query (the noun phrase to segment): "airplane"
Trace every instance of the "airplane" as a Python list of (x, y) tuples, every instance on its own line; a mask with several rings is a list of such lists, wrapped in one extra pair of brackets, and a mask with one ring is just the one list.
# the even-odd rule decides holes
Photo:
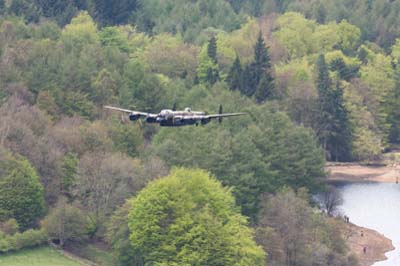
[(135, 121), (141, 118), (148, 123), (157, 123), (161, 126), (166, 127), (177, 127), (181, 126), (194, 125), (198, 126), (199, 124), (204, 125), (208, 123), (213, 119), (217, 119), (221, 123), (223, 117), (230, 117), (237, 116), (246, 115), (246, 113), (222, 113), (222, 105), (220, 105), (219, 112), (218, 114), (213, 114), (209, 115), (202, 111), (193, 111), (188, 107), (181, 111), (176, 111), (175, 104), (173, 109), (167, 109), (161, 110), (161, 112), (157, 114), (137, 111), (110, 106), (104, 106), (104, 108), (108, 109), (122, 112), (127, 113), (130, 121)]

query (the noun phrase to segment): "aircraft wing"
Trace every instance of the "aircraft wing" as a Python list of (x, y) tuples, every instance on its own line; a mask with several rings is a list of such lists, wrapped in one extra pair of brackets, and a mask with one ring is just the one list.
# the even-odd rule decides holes
[(148, 116), (155, 115), (157, 114), (153, 114), (144, 112), (137, 111), (126, 109), (110, 106), (104, 106), (104, 108), (112, 110), (114, 110), (127, 113), (137, 115), (143, 116), (147, 117)]
[(225, 113), (221, 114), (216, 114), (206, 115), (205, 118), (210, 118), (210, 119), (214, 118), (218, 118), (229, 117), (238, 116), (247, 115), (247, 113)]

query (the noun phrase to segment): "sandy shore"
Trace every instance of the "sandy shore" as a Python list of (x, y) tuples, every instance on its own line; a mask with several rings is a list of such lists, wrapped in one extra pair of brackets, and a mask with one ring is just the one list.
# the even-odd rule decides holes
[[(375, 262), (380, 261), (387, 259), (385, 253), (394, 249), (393, 245), (391, 240), (387, 238), (383, 235), (373, 230), (357, 226), (353, 224), (349, 223), (344, 223), (344, 236), (349, 248), (351, 253), (355, 254), (361, 266), (372, 266)], [(364, 246), (365, 248), (365, 254), (364, 251)]]
[(342, 164), (338, 165), (327, 165), (326, 170), (328, 173), (328, 180), (331, 181), (361, 182), (378, 182), (393, 183), (400, 182), (400, 170), (399, 166), (395, 167), (387, 166), (365, 166), (357, 164)]

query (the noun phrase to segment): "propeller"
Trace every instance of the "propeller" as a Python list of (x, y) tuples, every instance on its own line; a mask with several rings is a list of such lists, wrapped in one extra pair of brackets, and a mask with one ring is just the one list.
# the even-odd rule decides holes
[[(222, 103), (219, 108), (219, 114), (222, 114), (223, 110)], [(222, 123), (222, 117), (219, 117), (218, 119), (219, 123)]]
[(172, 111), (176, 111), (177, 107), (176, 101), (173, 106)]

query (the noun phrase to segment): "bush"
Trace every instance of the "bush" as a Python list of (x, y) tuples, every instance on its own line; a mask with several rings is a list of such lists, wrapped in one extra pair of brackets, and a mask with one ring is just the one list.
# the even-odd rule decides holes
[(43, 229), (37, 230), (30, 229), (22, 233), (16, 233), (12, 235), (7, 235), (3, 233), (0, 233), (0, 253), (3, 253), (11, 251), (16, 251), (25, 248), (29, 248), (41, 245), (47, 242), (48, 238), (47, 234)]

